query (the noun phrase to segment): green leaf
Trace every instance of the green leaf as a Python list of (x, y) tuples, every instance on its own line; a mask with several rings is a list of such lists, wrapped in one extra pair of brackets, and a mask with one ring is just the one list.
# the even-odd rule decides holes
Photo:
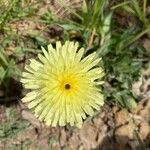
[(0, 85), (2, 83), (5, 77), (6, 72), (4, 68), (2, 67), (0, 67)]
[(111, 12), (103, 18), (105, 19), (103, 21), (102, 19), (103, 26), (102, 24), (101, 30), (101, 34), (106, 35), (110, 30), (111, 21), (112, 17), (112, 12)]
[(0, 54), (0, 62), (5, 65), (7, 66), (8, 65), (8, 61), (7, 58), (2, 51), (1, 49)]
[(85, 14), (89, 13), (88, 12), (88, 8), (86, 0), (83, 0), (82, 8), (82, 12)]
[(132, 2), (130, 1), (126, 1), (115, 5), (111, 7), (112, 10), (117, 9), (121, 7), (121, 8), (125, 6), (130, 3)]

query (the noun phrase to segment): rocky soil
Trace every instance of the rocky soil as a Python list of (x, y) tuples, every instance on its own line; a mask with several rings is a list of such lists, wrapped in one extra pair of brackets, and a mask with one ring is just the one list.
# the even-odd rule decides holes
[[(143, 73), (143, 77), (137, 82), (133, 83), (132, 93), (139, 99), (138, 106), (131, 110), (123, 109), (118, 106), (105, 104), (101, 111), (96, 113), (94, 117), (87, 119), (84, 123), (82, 129), (73, 128), (68, 126), (64, 127), (59, 127), (55, 128), (47, 127), (42, 123), (39, 122), (19, 100), (16, 104), (12, 104), (11, 106), (17, 113), (21, 117), (18, 119), (26, 121), (26, 126), (22, 131), (17, 132), (15, 136), (7, 138), (6, 140), (1, 140), (1, 136), (0, 139), (0, 150), (13, 150), (12, 146), (18, 147), (22, 150), (73, 150), (139, 150), (143, 149), (150, 150), (150, 68)], [(27, 36), (31, 36), (32, 32), (37, 33), (42, 30), (40, 35), (50, 42), (53, 42), (52, 36), (51, 38), (49, 38), (52, 28), (48, 27), (44, 28), (42, 25), (37, 22), (29, 21), (19, 21), (11, 24), (11, 28), (19, 35), (23, 36), (25, 41)], [(0, 105), (0, 122), (3, 123), (7, 118), (7, 113), (5, 105)], [(150, 52), (150, 37), (143, 40), (143, 44), (146, 50)], [(13, 51), (13, 43), (10, 43), (6, 52), (10, 56)], [(40, 14), (44, 13), (47, 8), (47, 3), (45, 3), (40, 11), (39, 9)], [(4, 94), (0, 91), (0, 96)], [(23, 64), (21, 64), (21, 68), (23, 68)], [(23, 146), (26, 141), (25, 148)], [(0, 136), (1, 134), (2, 130), (0, 130)], [(61, 32), (61, 29), (58, 31)]]
[[(56, 150), (115, 150), (136, 150), (144, 148), (148, 150), (150, 146), (150, 99), (147, 99), (143, 104), (139, 104), (137, 108), (131, 111), (127, 111), (126, 109), (121, 109), (116, 106), (112, 106), (104, 105), (102, 112), (97, 113), (94, 117), (87, 119), (84, 123), (83, 128), (79, 129), (67, 127), (61, 127), (53, 128), (47, 127), (43, 124), (38, 121), (31, 113), (22, 107), (22, 105), (15, 106), (19, 113), (21, 113), (22, 119), (27, 120), (29, 124), (26, 129), (18, 133), (15, 137), (10, 139), (6, 141), (0, 142), (0, 149), (9, 149), (9, 145), (19, 145), (25, 141), (30, 139), (31, 143), (27, 149), (30, 150), (42, 149), (49, 150), (49, 149)], [(2, 121), (5, 117), (1, 115), (1, 119)]]

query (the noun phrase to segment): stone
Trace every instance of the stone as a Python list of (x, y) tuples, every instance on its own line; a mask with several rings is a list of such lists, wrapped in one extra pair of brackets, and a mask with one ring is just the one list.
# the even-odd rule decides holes
[(99, 118), (96, 119), (95, 117), (94, 122), (95, 122), (94, 124), (89, 122), (86, 122), (83, 126), (79, 131), (79, 136), (81, 140), (81, 141), (83, 144), (84, 149), (88, 150), (95, 149), (96, 149), (97, 146), (102, 142), (106, 135), (108, 129), (106, 128), (108, 128), (106, 124), (104, 124), (104, 122)]
[(72, 136), (69, 138), (69, 149), (73, 150), (77, 150), (81, 143), (79, 142), (81, 142), (79, 138), (77, 133), (73, 132)]
[(140, 125), (139, 133), (141, 138), (142, 140), (143, 138), (143, 140), (147, 138), (149, 133), (150, 133), (150, 128), (149, 123), (145, 122), (142, 122)]
[(63, 129), (65, 128), (61, 129), (60, 140), (60, 144), (62, 148), (66, 143), (67, 141), (67, 135), (65, 130)]
[(96, 128), (92, 125), (88, 124), (84, 124), (84, 125), (79, 132), (80, 137), (82, 144), (83, 142), (84, 149), (89, 150), (93, 149), (94, 146), (94, 149), (97, 145), (96, 138), (98, 134), (98, 129)]
[(115, 118), (116, 126), (124, 125), (128, 120), (128, 116), (127, 112), (128, 114), (127, 110), (123, 109), (121, 110), (120, 111), (116, 113)]
[(21, 113), (23, 119), (27, 120), (28, 121), (34, 126), (38, 128), (42, 127), (41, 126), (41, 123), (40, 122), (31, 112), (23, 110)]
[(61, 150), (59, 143), (55, 143), (57, 144), (53, 144), (51, 149), (54, 150)]
[(114, 114), (118, 112), (117, 111), (119, 110), (119, 107), (117, 106), (113, 106), (112, 111)]
[(139, 113), (139, 114), (145, 121), (149, 122), (150, 120), (150, 110), (149, 109), (145, 107), (145, 109), (141, 110)]
[(128, 123), (130, 124), (127, 124), (116, 129), (115, 134), (115, 138), (118, 144), (119, 143), (123, 145), (126, 145), (127, 144), (129, 140), (133, 139), (134, 135), (134, 130), (135, 128), (133, 124), (132, 123)]

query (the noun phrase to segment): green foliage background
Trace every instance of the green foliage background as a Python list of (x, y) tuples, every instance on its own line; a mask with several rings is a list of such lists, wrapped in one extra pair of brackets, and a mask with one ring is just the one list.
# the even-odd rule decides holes
[[(98, 55), (103, 58), (103, 64), (106, 74), (103, 89), (107, 102), (110, 103), (117, 102), (121, 106), (128, 108), (134, 107), (137, 101), (132, 94), (131, 90), (132, 84), (134, 81), (138, 80), (141, 75), (141, 71), (149, 64), (149, 55), (141, 44), (140, 39), (145, 35), (150, 32), (150, 23), (147, 17), (146, 9), (148, 4), (147, 0), (140, 1), (138, 0), (129, 0), (124, 2), (112, 4), (109, 0), (97, 0), (91, 1), (83, 0), (81, 11), (78, 13), (74, 10), (64, 5), (64, 9), (74, 16), (75, 19), (71, 19), (65, 18), (61, 19), (53, 16), (51, 11), (48, 10), (43, 14), (35, 19), (45, 27), (53, 25), (57, 25), (63, 28), (63, 32), (61, 35), (61, 41), (70, 40), (79, 40), (81, 46), (84, 46), (86, 50), (85, 55), (93, 51), (97, 51)], [(0, 51), (0, 84), (9, 92), (10, 78), (14, 78), (19, 81), (21, 73), (20, 69), (18, 67), (18, 63), (25, 57), (31, 55), (35, 55), (40, 52), (40, 46), (46, 46), (49, 42), (44, 36), (40, 36), (42, 31), (36, 32), (29, 32), (26, 38), (23, 37), (15, 33), (12, 29), (9, 24), (14, 21), (19, 20), (27, 20), (34, 17), (38, 11), (38, 8), (40, 1), (36, 1), (32, 6), (28, 0), (20, 1), (19, 0), (5, 1), (1, 0), (0, 6), (1, 10), (0, 23), (0, 28), (4, 38), (1, 40)], [(119, 22), (115, 19), (116, 13), (122, 9), (135, 19), (140, 24), (134, 24), (131, 26), (125, 25), (118, 28)], [(10, 42), (15, 42), (15, 47), (11, 56), (6, 55), (6, 49)], [(71, 32), (76, 32), (72, 39)], [(26, 4), (24, 8), (23, 3)]]

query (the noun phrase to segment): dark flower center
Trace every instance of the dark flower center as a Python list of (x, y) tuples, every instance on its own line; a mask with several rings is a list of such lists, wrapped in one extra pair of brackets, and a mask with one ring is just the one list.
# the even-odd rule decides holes
[(68, 90), (72, 87), (71, 86), (70, 84), (65, 84), (65, 89)]

